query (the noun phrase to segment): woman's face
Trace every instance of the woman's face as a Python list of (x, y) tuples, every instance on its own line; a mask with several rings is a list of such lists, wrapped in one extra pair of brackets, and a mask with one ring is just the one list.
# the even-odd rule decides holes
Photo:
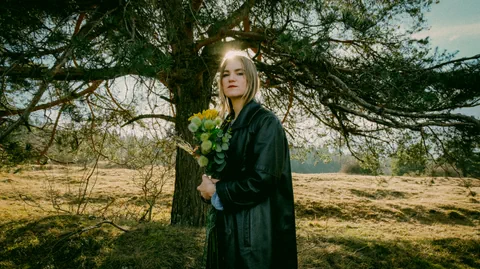
[(238, 99), (242, 98), (246, 92), (247, 88), (247, 83), (244, 68), (240, 60), (236, 59), (231, 59), (227, 61), (226, 66), (224, 71), (222, 75), (222, 81), (223, 91), (226, 97), (230, 98), (231, 100)]

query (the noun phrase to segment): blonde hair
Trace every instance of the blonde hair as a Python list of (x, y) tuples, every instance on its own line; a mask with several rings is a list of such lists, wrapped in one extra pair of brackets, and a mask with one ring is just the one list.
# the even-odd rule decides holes
[(260, 86), (260, 82), (257, 70), (255, 65), (252, 60), (248, 57), (241, 55), (237, 54), (230, 57), (225, 57), (222, 62), (220, 66), (218, 71), (219, 75), (218, 83), (220, 104), (220, 114), (222, 118), (229, 113), (233, 111), (231, 100), (227, 97), (225, 95), (223, 91), (222, 76), (228, 62), (232, 60), (236, 60), (240, 61), (243, 67), (245, 76), (246, 76), (247, 87), (246, 91), (242, 97), (244, 104), (246, 104), (253, 100), (258, 91)]

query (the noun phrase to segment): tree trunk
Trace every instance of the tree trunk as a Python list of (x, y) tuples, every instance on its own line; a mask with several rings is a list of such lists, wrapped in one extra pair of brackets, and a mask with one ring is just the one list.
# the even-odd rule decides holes
[(207, 206), (208, 205), (201, 201), (200, 196), (196, 188), (200, 184), (202, 172), (194, 158), (181, 149), (177, 149), (176, 168), (175, 189), (173, 199), (171, 215), (171, 224), (185, 225), (198, 227), (204, 225), (205, 221), (205, 215)]
[[(173, 198), (171, 216), (171, 224), (191, 226), (199, 227), (204, 225), (208, 205), (202, 201), (196, 188), (201, 182), (201, 176), (204, 172), (197, 163), (196, 159), (181, 149), (177, 148), (176, 165), (175, 188)], [(193, 145), (193, 135), (188, 129), (188, 118), (193, 114), (209, 108), (210, 97), (212, 84), (212, 79), (203, 79), (203, 72), (199, 72), (192, 72), (192, 74), (201, 74), (196, 76), (190, 76), (180, 81), (172, 88), (175, 92), (176, 114), (176, 121), (175, 128), (178, 135)]]

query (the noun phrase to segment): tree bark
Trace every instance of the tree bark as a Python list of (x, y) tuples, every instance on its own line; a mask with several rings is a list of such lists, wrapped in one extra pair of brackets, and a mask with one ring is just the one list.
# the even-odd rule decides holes
[[(188, 129), (188, 119), (192, 114), (200, 112), (208, 108), (211, 99), (212, 83), (215, 72), (208, 72), (205, 68), (204, 62), (198, 57), (192, 56), (193, 59), (187, 63), (182, 60), (182, 65), (184, 64), (189, 66), (191, 70), (180, 80), (172, 81), (172, 90), (175, 96), (176, 114), (176, 120), (175, 129), (177, 134), (192, 145), (194, 144), (192, 133)], [(208, 205), (202, 201), (196, 188), (201, 182), (201, 176), (204, 172), (204, 169), (200, 169), (197, 160), (181, 149), (177, 148), (176, 165), (175, 187), (172, 205), (171, 218), (171, 224), (178, 225), (194, 226), (198, 227), (205, 224), (205, 218)]]
[(197, 227), (204, 225), (205, 221), (205, 216), (207, 205), (201, 201), (200, 196), (196, 188), (200, 184), (200, 180), (202, 172), (194, 158), (181, 149), (177, 149), (176, 168), (175, 189), (173, 199), (171, 215), (171, 224), (178, 225), (194, 226)]
[[(199, 167), (197, 160), (180, 148), (177, 148), (175, 174), (175, 185), (171, 215), (171, 224), (194, 226), (198, 227), (204, 225), (205, 221), (205, 216), (207, 205), (201, 201), (200, 196), (196, 188), (201, 182), (201, 176), (204, 170)], [(207, 108), (208, 104), (206, 105), (198, 99), (193, 98), (193, 96), (189, 95), (177, 104), (177, 121), (175, 125), (177, 134), (190, 143), (194, 143), (192, 134), (188, 129), (188, 117), (195, 113)]]

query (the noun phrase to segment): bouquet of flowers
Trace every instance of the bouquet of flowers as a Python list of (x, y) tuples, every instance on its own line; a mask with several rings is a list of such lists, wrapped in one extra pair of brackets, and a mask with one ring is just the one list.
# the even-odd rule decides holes
[[(189, 118), (189, 122), (188, 128), (193, 134), (196, 143), (195, 147), (180, 139), (177, 139), (177, 145), (189, 153), (196, 158), (199, 165), (206, 168), (206, 174), (215, 178), (219, 178), (219, 173), (226, 167), (225, 154), (229, 147), (229, 141), (231, 137), (231, 130), (224, 131), (224, 127), (230, 120), (222, 121), (217, 110), (209, 109), (200, 113), (196, 113)], [(206, 225), (207, 233), (206, 243), (204, 251), (204, 263), (214, 263), (218, 262), (218, 247), (216, 244), (216, 231), (215, 227), (216, 211), (212, 206), (207, 215), (207, 221)], [(207, 248), (211, 249), (209, 252)]]
[(188, 128), (193, 134), (196, 145), (193, 147), (186, 142), (178, 143), (179, 147), (180, 147), (188, 152), (197, 159), (199, 165), (206, 168), (206, 174), (215, 178), (218, 178), (218, 174), (223, 170), (226, 164), (225, 157), (225, 153), (228, 149), (231, 136), (230, 130), (223, 132), (224, 122), (220, 117), (217, 110), (213, 109), (208, 109), (200, 113), (196, 113), (189, 118), (190, 123), (189, 123)]

